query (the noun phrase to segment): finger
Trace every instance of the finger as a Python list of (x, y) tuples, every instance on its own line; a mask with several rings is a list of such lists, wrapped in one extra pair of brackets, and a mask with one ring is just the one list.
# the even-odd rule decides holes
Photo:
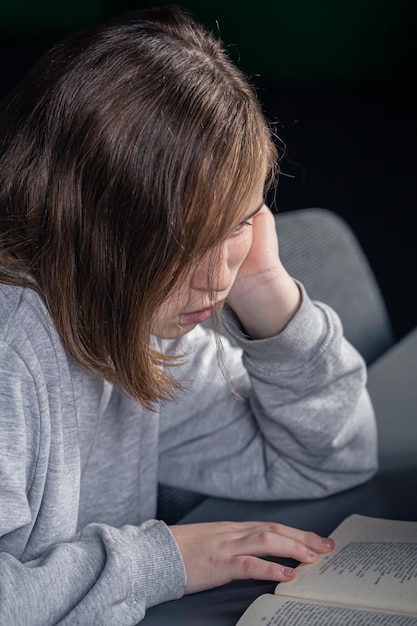
[(331, 551), (334, 547), (334, 541), (327, 537), (323, 537), (313, 532), (300, 529), (278, 523), (269, 523), (269, 531), (292, 539), (303, 544), (309, 548), (320, 553)]
[(272, 523), (259, 524), (246, 529), (241, 533), (239, 538), (236, 536), (240, 554), (248, 553), (260, 556), (268, 555), (273, 556), (283, 556), (293, 558), (303, 562), (312, 562), (317, 558), (317, 554), (330, 551), (334, 546), (333, 541), (311, 532), (307, 532), (280, 524)]
[(245, 522), (237, 524), (236, 530), (242, 532), (241, 536), (243, 537), (245, 531), (261, 532), (265, 531), (291, 538), (319, 552), (326, 552), (332, 550), (334, 547), (334, 541), (330, 538), (321, 536), (311, 531), (306, 531), (279, 523), (275, 522), (267, 522), (263, 523), (257, 522)]
[(232, 558), (230, 563), (231, 569), (230, 576), (231, 580), (245, 579), (260, 580), (269, 580), (277, 582), (287, 582), (296, 578), (296, 572), (294, 568), (286, 566), (249, 555)]
[(242, 555), (247, 554), (259, 557), (264, 556), (270, 556), (290, 558), (303, 563), (312, 563), (316, 561), (318, 557), (318, 553), (299, 541), (282, 535), (277, 535), (268, 531), (260, 531), (248, 534), (246, 537), (241, 539), (239, 543), (239, 548), (234, 550)]

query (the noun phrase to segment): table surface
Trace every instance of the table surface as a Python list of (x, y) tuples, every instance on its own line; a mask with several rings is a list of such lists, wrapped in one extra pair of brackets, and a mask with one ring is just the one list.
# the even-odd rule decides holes
[[(321, 500), (259, 502), (239, 501), (217, 498), (209, 498), (183, 519), (181, 523), (192, 523), (206, 521), (276, 520), (285, 524), (311, 530), (327, 536), (344, 518), (353, 513), (396, 519), (417, 520), (417, 405), (416, 376), (417, 350), (417, 329), (370, 368), (368, 386), (382, 431), (382, 469), (372, 480), (358, 487)], [(184, 597), (179, 600), (165, 603), (149, 609), (141, 625), (149, 626), (233, 626), (250, 603), (261, 594), (273, 592), (275, 584), (262, 581), (236, 581), (223, 587)], [(402, 452), (401, 446), (405, 444), (405, 453), (398, 456), (406, 462), (400, 464), (390, 453), (388, 445), (394, 431), (400, 430), (404, 432), (403, 428), (413, 429), (414, 436), (394, 437), (394, 448), (397, 454)]]

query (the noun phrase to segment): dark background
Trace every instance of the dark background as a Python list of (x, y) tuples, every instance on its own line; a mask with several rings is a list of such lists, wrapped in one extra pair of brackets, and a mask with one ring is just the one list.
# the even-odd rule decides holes
[[(385, 299), (397, 340), (417, 325), (415, 294), (417, 262), (416, 177), (416, 98), (414, 94), (417, 64), (416, 43), (417, 3), (409, 0), (230, 0), (186, 0), (180, 4), (195, 13), (208, 27), (218, 31), (230, 50), (232, 57), (256, 85), (265, 113), (287, 145), (277, 196), (277, 208), (282, 211), (314, 206), (331, 209), (343, 217), (354, 230), (373, 268)], [(62, 36), (83, 26), (135, 7), (166, 4), (161, 2), (98, 0), (0, 0), (0, 97), (16, 82), (40, 55)]]

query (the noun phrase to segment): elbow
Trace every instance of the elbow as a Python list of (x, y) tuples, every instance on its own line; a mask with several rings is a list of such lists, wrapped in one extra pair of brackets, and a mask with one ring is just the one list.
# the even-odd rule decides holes
[(311, 469), (311, 482), (312, 492), (309, 496), (315, 498), (326, 497), (358, 486), (370, 480), (378, 470), (377, 428), (373, 408), (366, 392), (362, 397), (355, 419), (351, 421), (347, 427), (333, 442), (331, 448), (315, 469)]
[(369, 420), (349, 443), (329, 457), (322, 467), (317, 480), (317, 497), (329, 496), (358, 486), (370, 480), (378, 472), (378, 461), (377, 434), (374, 420)]

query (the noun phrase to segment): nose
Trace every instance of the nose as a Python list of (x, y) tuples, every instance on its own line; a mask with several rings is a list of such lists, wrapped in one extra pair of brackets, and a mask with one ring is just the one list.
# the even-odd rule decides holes
[(214, 251), (207, 253), (199, 262), (192, 276), (191, 284), (192, 288), (202, 291), (208, 291), (221, 292), (229, 290), (233, 282), (234, 278), (233, 264), (229, 250), (228, 242), (226, 241)]

